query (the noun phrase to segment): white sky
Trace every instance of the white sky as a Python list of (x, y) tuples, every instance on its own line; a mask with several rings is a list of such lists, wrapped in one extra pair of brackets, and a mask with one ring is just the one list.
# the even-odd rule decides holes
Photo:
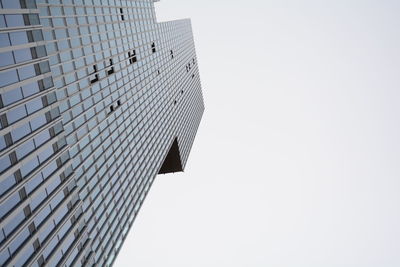
[(156, 4), (159, 21), (188, 17), (192, 20), (206, 109), (184, 174), (158, 176), (114, 265), (118, 267), (261, 267), (266, 266), (297, 267), (364, 266), (395, 267), (400, 266), (400, 63), (400, 0), (314, 0), (248, 0), (244, 1), (222, 0), (164, 0)]

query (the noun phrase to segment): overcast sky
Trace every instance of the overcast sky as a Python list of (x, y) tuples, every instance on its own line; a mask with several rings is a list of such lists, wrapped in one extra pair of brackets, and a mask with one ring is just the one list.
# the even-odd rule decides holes
[(115, 267), (265, 267), (328, 267), (332, 266), (365, 267), (400, 267), (400, 14), (400, 0), (273, 0), (163, 0), (156, 4), (159, 21), (190, 17), (192, 21), (206, 109), (184, 174), (158, 176), (115, 263)]

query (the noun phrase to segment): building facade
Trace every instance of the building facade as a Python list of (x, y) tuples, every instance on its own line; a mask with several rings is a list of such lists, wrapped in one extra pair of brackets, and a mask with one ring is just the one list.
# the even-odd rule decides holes
[(197, 62), (190, 21), (185, 19), (157, 24), (153, 0), (0, 0), (0, 256), (0, 266), (108, 266), (112, 264), (157, 174), (184, 170), (204, 108)]

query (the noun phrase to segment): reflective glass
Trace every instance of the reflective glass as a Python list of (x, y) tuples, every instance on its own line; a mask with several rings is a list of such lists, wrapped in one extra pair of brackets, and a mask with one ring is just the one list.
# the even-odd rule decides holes
[(2, 195), (16, 183), (15, 180), (14, 175), (9, 175), (9, 176), (4, 179), (4, 180), (0, 182), (0, 195)]
[(28, 39), (27, 34), (25, 31), (21, 31), (19, 32), (11, 32), (10, 35), (11, 44), (13, 45), (17, 45), (24, 44), (28, 43)]
[(26, 227), (22, 232), (18, 234), (16, 238), (11, 242), (9, 246), (10, 252), (12, 254), (19, 248), (30, 235), (29, 231)]
[(47, 167), (42, 170), (43, 178), (46, 179), (55, 171), (57, 170), (57, 165), (56, 161), (52, 161), (51, 163), (46, 166)]
[(19, 69), (18, 72), (20, 80), (23, 80), (36, 76), (35, 70), (33, 65), (31, 65)]
[(8, 85), (18, 82), (17, 70), (11, 70), (11, 71), (5, 72), (0, 72), (0, 86), (3, 86), (1, 87)]
[(27, 49), (22, 49), (14, 51), (14, 55), (16, 63), (19, 63), (27, 61), (32, 59), (32, 54), (30, 48), (25, 48)]
[(9, 65), (14, 64), (14, 60), (12, 52), (3, 52), (5, 53), (0, 53), (0, 67), (4, 67)]
[(2, 94), (1, 96), (4, 106), (6, 106), (16, 102), (22, 99), (23, 97), (20, 88), (15, 88), (15, 89), (8, 91)]
[(8, 250), (9, 249), (3, 249), (0, 253), (0, 265), (2, 265), (2, 267), (4, 263), (8, 260), (10, 256)]
[(2, 217), (6, 214), (20, 202), (20, 197), (18, 192), (16, 193), (15, 193), (0, 205), (0, 218), (4, 218)]
[(47, 147), (46, 149), (39, 153), (38, 158), (39, 158), (39, 162), (42, 163), (46, 161), (53, 153), (53, 149), (51, 145), (50, 147)]
[(16, 151), (16, 155), (18, 160), (20, 160), (34, 150), (35, 148), (33, 140), (30, 140), (17, 147), (15, 151)]
[(29, 195), (43, 180), (41, 173), (38, 174), (27, 182), (25, 186), (26, 193)]
[(24, 177), (30, 173), (32, 171), (39, 165), (38, 160), (36, 157), (35, 158), (31, 160), (22, 166), (20, 169), (22, 177)]
[(15, 0), (2, 0), (2, 2), (3, 8), (16, 9), (20, 9), (21, 7), (20, 2)]
[(8, 112), (7, 113), (7, 119), (9, 123), (10, 124), (11, 124), (21, 119), (27, 115), (26, 110), (24, 105), (20, 106), (19, 106), (13, 109)]
[(26, 105), (27, 110), (28, 114), (31, 114), (43, 108), (43, 105), (41, 97), (38, 97), (28, 102)]
[(39, 92), (39, 87), (37, 82), (34, 82), (34, 83), (22, 86), (22, 90), (24, 97), (27, 97)]
[(6, 149), (6, 145), (7, 146), (5, 141), (4, 136), (0, 136), (0, 151), (4, 149), (5, 147)]
[(1, 28), (5, 28), (6, 26), (5, 19), (4, 15), (0, 15), (0, 26)]
[(23, 267), (26, 262), (32, 255), (34, 253), (34, 249), (32, 245), (28, 245), (30, 246), (26, 246), (21, 252), (20, 255), (17, 260), (15, 264), (15, 267)]
[(9, 37), (7, 33), (0, 33), (0, 47), (6, 47), (10, 46), (10, 44)]
[(25, 216), (23, 211), (21, 211), (17, 213), (9, 223), (4, 226), (4, 228), (3, 228), (6, 235), (7, 236), (25, 219)]
[[(51, 211), (50, 207), (47, 205), (35, 216), (34, 221), (34, 222), (37, 227), (39, 227), (41, 224), (50, 213)], [(52, 224), (51, 220), (50, 222), (49, 220), (48, 224)]]
[(25, 26), (24, 20), (22, 16), (23, 15), (5, 15), (6, 21), (8, 27), (18, 27)]
[(11, 131), (11, 136), (14, 142), (16, 142), (31, 132), (30, 131), (29, 123), (27, 123)]
[(29, 14), (28, 16), (29, 22), (30, 24), (28, 25), (39, 25), (40, 23), (39, 16), (36, 14)]
[(40, 115), (36, 117), (32, 119), (31, 118), (30, 124), (32, 131), (34, 131), (46, 124), (46, 119), (45, 115)]
[(47, 195), (45, 191), (43, 190), (37, 194), (32, 200), (30, 204), (32, 211), (36, 209), (42, 202), (46, 197)]

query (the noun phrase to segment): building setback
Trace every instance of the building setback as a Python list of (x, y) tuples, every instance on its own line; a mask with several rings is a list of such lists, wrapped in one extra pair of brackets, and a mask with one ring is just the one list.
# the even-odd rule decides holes
[(183, 171), (204, 109), (190, 20), (156, 23), (154, 0), (0, 0), (0, 243), (0, 266), (108, 266), (112, 264), (157, 174)]

